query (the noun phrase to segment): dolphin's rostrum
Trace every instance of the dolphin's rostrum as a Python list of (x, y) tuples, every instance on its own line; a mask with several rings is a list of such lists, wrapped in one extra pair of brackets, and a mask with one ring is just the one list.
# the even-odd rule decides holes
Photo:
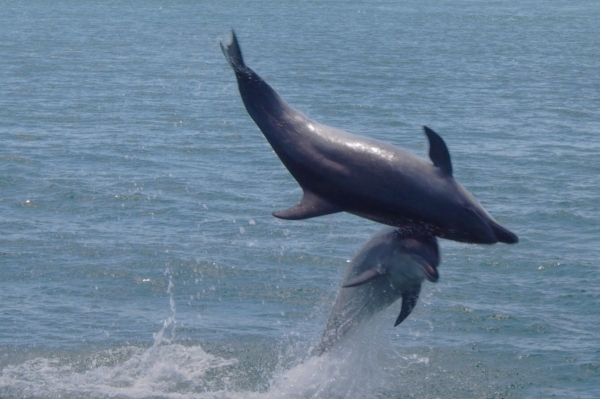
[(449, 152), (442, 138), (429, 128), (424, 128), (430, 144), (429, 156), (433, 164), (404, 150), (376, 140), (358, 136), (318, 123), (290, 106), (262, 79), (245, 64), (235, 35), (233, 32), (231, 43), (221, 47), (225, 56), (235, 73), (243, 102), (247, 110), (285, 166), (302, 188), (303, 196), (298, 204), (286, 210), (272, 213), (277, 217), (284, 219), (304, 219), (343, 211), (394, 227), (410, 235), (431, 235), (462, 242), (492, 244), (498, 242), (517, 243), (517, 236), (497, 223), (467, 190), (452, 177), (452, 167)]
[(425, 279), (435, 283), (439, 277), (437, 269), (440, 262), (439, 250), (436, 238), (431, 236), (406, 236), (395, 229), (385, 228), (360, 249), (351, 261), (331, 312), (318, 351), (319, 355), (330, 349), (356, 327), (392, 304), (401, 297), (402, 299), (401, 311), (394, 325), (396, 326), (406, 319), (417, 303), (422, 283)]

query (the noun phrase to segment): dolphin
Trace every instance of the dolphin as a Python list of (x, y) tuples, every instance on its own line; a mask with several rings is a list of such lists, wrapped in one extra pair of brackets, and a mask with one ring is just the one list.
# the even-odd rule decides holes
[(229, 45), (220, 44), (225, 57), (235, 73), (242, 100), (248, 112), (285, 166), (302, 188), (304, 194), (298, 204), (286, 210), (272, 212), (275, 217), (291, 220), (305, 219), (344, 211), (377, 222), (396, 227), (408, 234), (425, 234), (462, 242), (492, 244), (498, 242), (517, 243), (518, 237), (495, 221), (468, 191), (453, 178), (450, 154), (442, 138), (428, 127), (423, 127), (430, 144), (429, 155), (432, 163), (394, 146), (376, 140), (355, 135), (318, 123), (290, 106), (260, 77), (245, 64), (234, 31)]
[(386, 228), (369, 240), (359, 251), (351, 261), (329, 317), (318, 351), (319, 355), (327, 351), (356, 327), (401, 298), (402, 302), (400, 313), (393, 326), (400, 324), (412, 311), (417, 303), (422, 283), (425, 279), (435, 283), (439, 277), (437, 269), (440, 262), (439, 250), (436, 238), (432, 236), (408, 236), (396, 229)]

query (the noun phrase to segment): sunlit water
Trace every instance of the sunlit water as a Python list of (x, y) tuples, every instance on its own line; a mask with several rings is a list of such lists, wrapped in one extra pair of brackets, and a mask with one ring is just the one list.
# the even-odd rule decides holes
[[(600, 54), (598, 50), (600, 4), (584, 1), (430, 2), (400, 5), (395, 2), (149, 2), (55, 3), (3, 2), (0, 15), (0, 398), (329, 398), (333, 397), (446, 398), (600, 397), (600, 295), (597, 239), (600, 235)], [(395, 305), (323, 358), (313, 356), (348, 260), (379, 228), (375, 223), (344, 214), (303, 221), (280, 221), (269, 215), (296, 203), (302, 193), (243, 109), (232, 72), (222, 56), (217, 42), (228, 39), (230, 27), (236, 29), (248, 65), (270, 82), (289, 103), (322, 123), (389, 142), (425, 157), (428, 147), (420, 126), (428, 125), (444, 137), (452, 155), (455, 177), (468, 188), (497, 220), (520, 236), (519, 245), (479, 246), (442, 241), (441, 281), (424, 285), (417, 308), (402, 325), (392, 328), (400, 304)]]

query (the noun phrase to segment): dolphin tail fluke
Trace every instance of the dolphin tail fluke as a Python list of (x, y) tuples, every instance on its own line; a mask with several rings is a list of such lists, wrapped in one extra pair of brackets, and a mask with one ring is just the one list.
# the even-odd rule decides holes
[(225, 47), (221, 41), (220, 46), (222, 50), (225, 57), (229, 64), (235, 72), (242, 72), (247, 68), (244, 63), (240, 47), (239, 45), (234, 31), (232, 29), (232, 35), (231, 42)]
[(405, 291), (402, 292), (402, 302), (401, 311), (393, 327), (395, 327), (405, 320), (412, 311), (416, 305), (421, 289), (421, 285), (420, 284), (411, 290)]

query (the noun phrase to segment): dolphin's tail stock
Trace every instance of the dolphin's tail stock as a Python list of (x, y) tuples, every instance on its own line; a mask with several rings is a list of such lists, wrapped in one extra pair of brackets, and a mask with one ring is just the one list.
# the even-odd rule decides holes
[(247, 111), (276, 151), (277, 152), (277, 142), (282, 139), (273, 140), (274, 137), (282, 135), (284, 130), (281, 125), (292, 115), (297, 119), (299, 117), (306, 117), (292, 108), (257, 74), (249, 67), (244, 62), (242, 54), (235, 32), (232, 30), (231, 40), (229, 44), (220, 43), (220, 46), (227, 61), (234, 71), (241, 97)]
[(232, 35), (231, 42), (226, 46), (220, 41), (220, 46), (225, 57), (229, 64), (235, 72), (244, 72), (248, 69), (244, 63), (243, 58), (240, 47), (238, 43), (237, 38), (234, 31), (232, 29)]

